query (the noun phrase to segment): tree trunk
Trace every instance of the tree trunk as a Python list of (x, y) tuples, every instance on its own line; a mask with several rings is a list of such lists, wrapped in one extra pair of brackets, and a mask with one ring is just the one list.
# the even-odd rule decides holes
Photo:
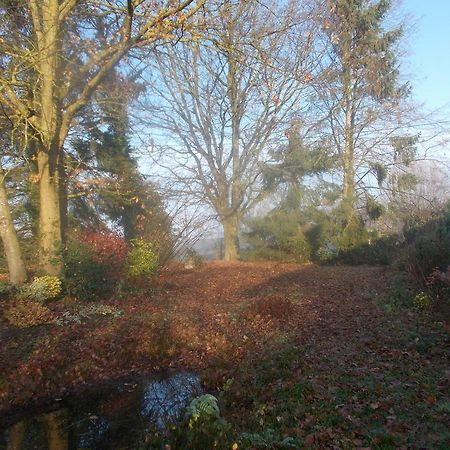
[(238, 217), (234, 216), (226, 218), (222, 221), (224, 232), (224, 261), (235, 261), (239, 259), (240, 250), (239, 247), (239, 222)]
[(59, 276), (62, 269), (62, 265), (60, 252), (60, 248), (62, 241), (61, 226), (59, 181), (58, 177), (57, 164), (53, 163), (48, 153), (40, 151), (38, 155), (39, 178), (40, 184), (40, 205), (39, 228), (40, 260), (40, 267), (45, 273), (55, 276)]
[(23, 284), (27, 279), (27, 274), (18, 239), (9, 207), (7, 193), (5, 183), (5, 177), (1, 168), (0, 169), (0, 233), (4, 248), (9, 274), (11, 284), (16, 285)]
[(23, 445), (26, 426), (24, 421), (20, 421), (12, 426), (9, 431), (6, 450), (23, 450)]
[(59, 152), (58, 165), (58, 169), (59, 183), (58, 187), (59, 191), (59, 206), (60, 210), (61, 232), (61, 242), (65, 244), (65, 238), (68, 228), (68, 190), (66, 169), (64, 163), (64, 151)]
[(62, 162), (60, 157), (64, 140), (60, 137), (62, 117), (61, 108), (56, 87), (60, 76), (59, 71), (59, 57), (61, 49), (61, 35), (60, 6), (58, 0), (46, 0), (42, 6), (42, 30), (38, 42), (40, 53), (40, 60), (41, 84), (39, 94), (40, 124), (40, 145), (38, 149), (37, 159), (39, 175), (40, 203), (39, 237), (40, 261), (40, 267), (46, 274), (59, 276), (62, 269), (60, 254), (60, 248), (62, 241), (59, 166)]
[(354, 148), (354, 123), (352, 103), (351, 84), (350, 80), (351, 76), (348, 70), (347, 70), (344, 77), (345, 112), (345, 142), (343, 160), (343, 204), (347, 211), (351, 214), (354, 208), (355, 198), (355, 187)]
[(46, 414), (44, 417), (44, 422), (45, 422), (48, 445), (48, 450), (68, 450), (69, 446), (69, 440), (67, 422), (67, 414), (65, 410), (59, 410)]

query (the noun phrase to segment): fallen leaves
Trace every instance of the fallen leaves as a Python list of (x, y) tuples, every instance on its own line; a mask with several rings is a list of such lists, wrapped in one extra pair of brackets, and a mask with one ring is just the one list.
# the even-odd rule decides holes
[[(436, 429), (444, 428), (448, 370), (438, 334), (431, 340), (433, 352), (421, 354), (415, 348), (427, 340), (415, 330), (410, 318), (390, 317), (366, 295), (368, 290), (380, 293), (387, 285), (382, 269), (366, 267), (325, 267), (272, 263), (207, 263), (202, 269), (193, 271), (175, 270), (166, 272), (159, 282), (161, 289), (153, 298), (130, 298), (110, 303), (124, 312), (121, 317), (102, 317), (82, 324), (32, 329), (17, 333), (4, 328), (1, 349), (0, 409), (4, 411), (33, 399), (59, 395), (103, 380), (168, 368), (200, 369), (212, 387), (221, 388), (221, 380), (234, 380), (224, 391), (230, 400), (229, 420), (250, 427), (256, 403), (265, 402), (264, 415), (258, 414), (258, 426), (279, 428), (282, 436), (292, 433), (305, 446), (317, 448), (368, 448), (387, 443), (385, 448), (413, 445), (411, 438), (423, 446), (432, 439), (429, 426), (421, 417), (427, 417)], [(385, 434), (372, 436), (380, 428)]]

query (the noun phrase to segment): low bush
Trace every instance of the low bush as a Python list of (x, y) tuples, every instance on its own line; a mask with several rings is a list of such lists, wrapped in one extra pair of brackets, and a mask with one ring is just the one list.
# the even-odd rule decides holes
[(203, 263), (203, 259), (201, 255), (199, 253), (192, 249), (188, 249), (186, 252), (184, 260), (184, 267), (187, 269), (196, 269), (201, 267)]
[(19, 297), (31, 300), (42, 303), (48, 300), (55, 299), (61, 294), (62, 290), (62, 284), (61, 280), (57, 277), (45, 275), (47, 276), (37, 277), (30, 284), (26, 285), (19, 290)]
[(45, 306), (37, 302), (24, 299), (19, 299), (5, 311), (4, 316), (11, 325), (21, 328), (25, 328), (38, 325), (51, 323), (53, 320), (52, 312)]
[(432, 299), (429, 294), (422, 292), (418, 292), (413, 299), (413, 305), (417, 308), (421, 310), (425, 310), (430, 308), (432, 301)]
[(145, 279), (152, 278), (157, 274), (158, 268), (158, 260), (157, 256), (153, 250), (152, 244), (141, 239), (132, 240), (132, 244), (127, 259), (127, 273), (129, 277), (136, 279)]
[(275, 211), (264, 217), (255, 218), (248, 220), (246, 224), (248, 231), (243, 234), (249, 247), (243, 254), (243, 259), (252, 260), (259, 260), (263, 259), (272, 260), (281, 260), (302, 263), (310, 260), (311, 256), (311, 246), (302, 229), (297, 215), (282, 211)]
[(399, 256), (399, 258), (405, 262), (406, 269), (410, 271), (415, 277), (418, 283), (425, 284), (428, 277), (432, 274), (434, 270), (445, 272), (450, 264), (450, 202), (439, 216), (425, 224), (419, 226), (413, 227), (405, 232), (406, 243)]
[(111, 295), (114, 289), (115, 285), (114, 281), (108, 276), (108, 265), (96, 261), (93, 253), (87, 245), (75, 239), (71, 239), (67, 244), (63, 252), (64, 268), (64, 285), (67, 294), (83, 301), (89, 301), (107, 297)]
[(108, 276), (115, 281), (120, 280), (124, 275), (129, 247), (125, 240), (116, 233), (109, 231), (93, 232), (95, 231), (87, 231), (82, 234), (80, 240), (81, 242), (89, 247), (94, 262), (107, 267)]
[(350, 265), (360, 265), (364, 264), (375, 265), (388, 265), (392, 262), (393, 256), (398, 249), (395, 245), (395, 237), (383, 237), (370, 242), (362, 243), (360, 245), (350, 249), (344, 250), (340, 250), (333, 255), (331, 255), (324, 260), (331, 263), (337, 262)]
[(8, 281), (0, 280), (0, 299), (8, 298), (14, 290), (14, 288)]
[(158, 430), (148, 435), (146, 439), (148, 449), (159, 448), (201, 449), (228, 448), (234, 450), (238, 450), (238, 444), (233, 442), (231, 435), (231, 425), (221, 416), (216, 397), (209, 394), (205, 394), (192, 400), (186, 411), (186, 416), (184, 420), (178, 424), (170, 426), (170, 432), (162, 433)]
[(204, 395), (197, 397), (191, 401), (186, 411), (189, 421), (189, 425), (191, 428), (197, 423), (203, 420), (218, 418), (220, 417), (220, 410), (218, 404), (217, 398), (210, 394), (204, 394)]

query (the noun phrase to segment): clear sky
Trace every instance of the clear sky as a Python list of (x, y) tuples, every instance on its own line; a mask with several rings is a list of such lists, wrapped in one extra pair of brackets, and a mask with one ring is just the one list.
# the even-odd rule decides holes
[(450, 0), (403, 0), (402, 7), (405, 13), (412, 16), (413, 30), (408, 38), (409, 56), (408, 70), (412, 71), (413, 75), (412, 84), (415, 97), (419, 102), (424, 102), (427, 109), (434, 109), (444, 106), (450, 107)]

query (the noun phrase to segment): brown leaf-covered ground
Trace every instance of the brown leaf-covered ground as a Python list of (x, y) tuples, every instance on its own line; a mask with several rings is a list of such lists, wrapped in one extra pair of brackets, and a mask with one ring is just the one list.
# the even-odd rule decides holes
[[(48, 325), (19, 330), (1, 322), (0, 412), (6, 412), (110, 379), (177, 368), (197, 370), (204, 375), (208, 390), (219, 392), (224, 414), (236, 433), (245, 432), (240, 445), (257, 447), (266, 441), (266, 448), (283, 448), (290, 443), (298, 448), (450, 448), (448, 428), (449, 396), (448, 335), (441, 323), (408, 309), (391, 313), (385, 307), (394, 278), (387, 269), (375, 267), (327, 267), (274, 263), (227, 263), (213, 262), (191, 271), (176, 267), (163, 275), (154, 294), (145, 298), (135, 297), (107, 302), (123, 311), (120, 317), (104, 316), (65, 326)], [(67, 300), (62, 304), (52, 306), (56, 314), (64, 310), (77, 311), (78, 303)]]

